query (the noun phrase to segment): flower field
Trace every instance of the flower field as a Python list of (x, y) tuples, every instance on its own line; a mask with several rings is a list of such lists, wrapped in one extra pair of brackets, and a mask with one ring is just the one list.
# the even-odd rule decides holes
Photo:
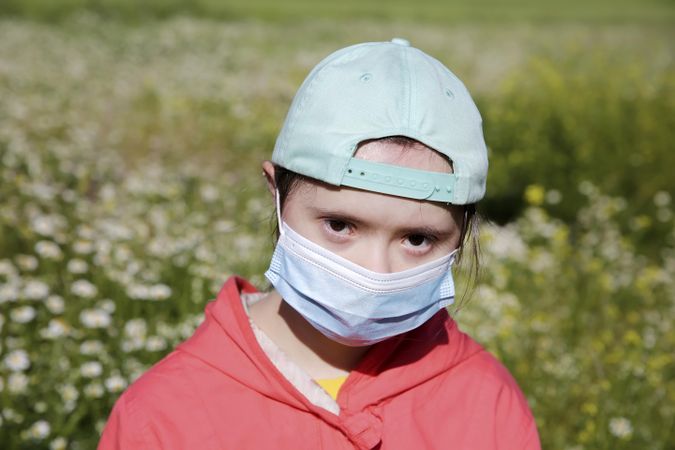
[(675, 449), (675, 182), (672, 176), (675, 108), (674, 34), (667, 26), (554, 24), (550, 26), (474, 24), (416, 26), (412, 23), (306, 21), (297, 26), (251, 21), (219, 22), (181, 16), (140, 26), (107, 22), (85, 14), (57, 26), (14, 19), (0, 19), (0, 436), (3, 449), (93, 449), (114, 401), (131, 382), (196, 329), (204, 308), (230, 274), (244, 275), (262, 289), (268, 287), (263, 275), (273, 248), (273, 205), (260, 174), (260, 162), (269, 156), (293, 93), (309, 69), (327, 53), (349, 43), (403, 36), (443, 61), (465, 81), (482, 111), (491, 158), (491, 171), (483, 214), (490, 218), (482, 228), (481, 276), (473, 284), (461, 264), (457, 273), (462, 295), (453, 311), (461, 327), (498, 356), (518, 381), (533, 409), (545, 449)]

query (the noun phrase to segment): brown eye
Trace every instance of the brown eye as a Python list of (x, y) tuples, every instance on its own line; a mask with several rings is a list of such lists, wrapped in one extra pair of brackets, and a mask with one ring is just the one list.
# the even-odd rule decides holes
[(425, 236), (421, 235), (412, 235), (408, 237), (408, 240), (412, 246), (420, 246), (424, 244), (427, 238)]
[(345, 222), (338, 220), (328, 220), (327, 223), (331, 230), (338, 233), (345, 231), (347, 229), (347, 225)]

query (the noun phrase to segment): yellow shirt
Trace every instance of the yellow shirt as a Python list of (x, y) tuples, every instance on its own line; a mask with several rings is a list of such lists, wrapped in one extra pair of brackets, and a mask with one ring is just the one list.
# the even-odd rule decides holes
[(317, 379), (315, 380), (332, 398), (336, 400), (339, 391), (341, 387), (346, 380), (348, 376), (341, 376), (341, 377), (326, 379)]

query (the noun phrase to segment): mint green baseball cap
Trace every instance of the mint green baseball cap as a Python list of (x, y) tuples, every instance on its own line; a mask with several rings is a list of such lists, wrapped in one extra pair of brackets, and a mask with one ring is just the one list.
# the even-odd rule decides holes
[[(371, 42), (354, 45), (334, 52), (319, 63), (309, 74), (295, 95), (275, 145), (272, 162), (294, 172), (337, 186), (348, 186), (397, 196), (456, 204), (473, 204), (484, 197), (488, 163), (480, 113), (463, 83), (439, 61), (414, 47), (406, 39), (396, 38), (389, 42)], [(388, 136), (405, 136), (416, 140), (448, 157), (452, 161), (454, 173), (431, 172), (354, 158), (359, 142)]]

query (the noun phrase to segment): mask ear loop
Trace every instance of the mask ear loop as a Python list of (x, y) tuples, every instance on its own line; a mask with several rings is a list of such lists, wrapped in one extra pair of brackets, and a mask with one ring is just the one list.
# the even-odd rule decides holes
[(455, 262), (457, 258), (457, 256), (459, 252), (459, 248), (455, 248), (449, 255), (450, 257), (449, 261), (449, 265), (452, 266)]
[(281, 216), (280, 197), (278, 189), (279, 188), (275, 188), (275, 197), (276, 213), (279, 230), (280, 235), (283, 235), (285, 232), (282, 223)]

